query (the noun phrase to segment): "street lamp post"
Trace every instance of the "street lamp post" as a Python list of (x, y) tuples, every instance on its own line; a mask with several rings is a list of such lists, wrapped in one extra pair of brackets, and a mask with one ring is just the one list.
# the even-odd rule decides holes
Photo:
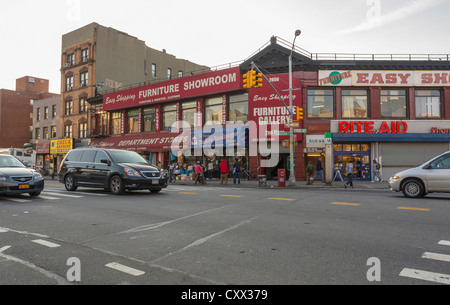
[(292, 74), (292, 57), (295, 45), (295, 41), (297, 37), (301, 34), (301, 30), (296, 30), (295, 35), (290, 54), (289, 59), (289, 99), (290, 99), (289, 103), (290, 109), (290, 121), (289, 119), (290, 126), (289, 131), (290, 129), (290, 168), (289, 185), (294, 186), (296, 185), (295, 171), (294, 164), (294, 147), (293, 122), (293, 96), (292, 92), (293, 90), (292, 85), (293, 87)]

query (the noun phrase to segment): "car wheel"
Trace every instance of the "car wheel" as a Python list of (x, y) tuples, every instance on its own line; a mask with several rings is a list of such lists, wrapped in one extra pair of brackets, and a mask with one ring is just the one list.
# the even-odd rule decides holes
[(116, 175), (112, 177), (110, 181), (109, 188), (112, 194), (119, 195), (124, 193), (125, 189), (123, 181), (119, 176)]
[(150, 192), (153, 193), (158, 193), (163, 189), (150, 189)]
[(70, 175), (67, 175), (64, 182), (66, 190), (69, 191), (76, 191), (77, 187), (75, 181), (75, 177), (74, 179), (73, 175), (69, 174)]
[(420, 198), (424, 196), (424, 187), (422, 183), (418, 180), (414, 179), (408, 179), (403, 183), (402, 188), (402, 192), (406, 197), (411, 198)]
[(41, 193), (41, 191), (37, 191), (35, 192), (29, 193), (30, 196), (35, 197), (40, 195)]

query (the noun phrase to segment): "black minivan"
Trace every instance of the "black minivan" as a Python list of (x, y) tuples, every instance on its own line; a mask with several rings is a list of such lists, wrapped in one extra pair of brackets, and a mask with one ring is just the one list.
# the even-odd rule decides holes
[(67, 191), (75, 191), (78, 186), (101, 188), (111, 191), (114, 194), (122, 194), (127, 190), (135, 190), (148, 189), (153, 193), (157, 193), (167, 186), (167, 176), (157, 167), (148, 163), (145, 159), (136, 152), (116, 149), (88, 148), (81, 148), (72, 150), (66, 155), (61, 164), (58, 175), (59, 181), (64, 184)]

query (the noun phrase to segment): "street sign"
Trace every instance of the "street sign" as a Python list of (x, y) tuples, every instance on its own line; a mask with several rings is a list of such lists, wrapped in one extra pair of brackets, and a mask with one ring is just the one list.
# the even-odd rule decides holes
[(285, 124), (285, 128), (291, 128), (291, 127), (293, 128), (298, 127), (296, 128), (300, 127), (300, 122), (290, 122), (292, 123)]
[(307, 133), (307, 130), (305, 129), (294, 129), (293, 132), (296, 133)]

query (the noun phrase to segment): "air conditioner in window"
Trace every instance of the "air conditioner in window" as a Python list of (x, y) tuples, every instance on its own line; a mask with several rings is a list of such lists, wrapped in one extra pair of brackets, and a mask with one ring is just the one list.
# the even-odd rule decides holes
[(71, 66), (71, 64), (69, 63), (65, 63), (64, 66), (64, 68), (67, 68)]

